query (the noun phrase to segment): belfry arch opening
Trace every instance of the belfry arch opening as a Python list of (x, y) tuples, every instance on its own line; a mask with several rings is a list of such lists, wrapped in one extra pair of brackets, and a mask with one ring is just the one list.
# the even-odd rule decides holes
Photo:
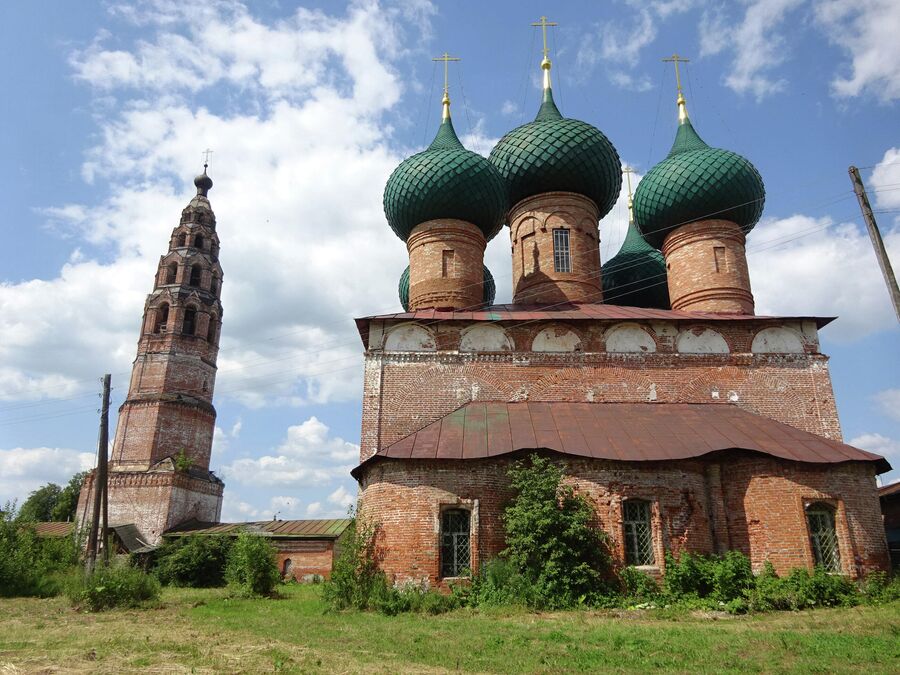
[(202, 278), (202, 268), (196, 264), (191, 267), (191, 269), (189, 285), (195, 287), (200, 287)]
[(155, 319), (153, 327), (153, 333), (158, 334), (166, 332), (169, 312), (169, 305), (166, 303), (162, 303), (156, 310)]
[(183, 322), (182, 331), (183, 335), (194, 335), (196, 331), (196, 320), (197, 310), (193, 307), (188, 307), (185, 311)]
[(173, 262), (168, 265), (166, 269), (166, 275), (165, 284), (174, 284), (176, 283), (178, 264)]

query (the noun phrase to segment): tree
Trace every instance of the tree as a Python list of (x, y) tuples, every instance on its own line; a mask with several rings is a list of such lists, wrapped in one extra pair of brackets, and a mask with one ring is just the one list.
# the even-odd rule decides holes
[(572, 486), (563, 484), (563, 470), (552, 460), (532, 454), (525, 460), (514, 463), (509, 473), (515, 495), (504, 513), (507, 547), (503, 554), (530, 583), (534, 603), (549, 608), (566, 607), (581, 603), (592, 603), (609, 591), (604, 580), (609, 576), (610, 565), (605, 536), (594, 523), (594, 511), (587, 499), (576, 493)]
[(89, 472), (85, 471), (74, 474), (67, 485), (63, 488), (53, 509), (51, 515), (53, 521), (69, 521), (75, 519), (80, 492), (85, 479)]
[(54, 508), (58, 502), (62, 489), (59, 485), (53, 483), (49, 483), (32, 492), (19, 509), (18, 520), (26, 522), (38, 522), (51, 520)]

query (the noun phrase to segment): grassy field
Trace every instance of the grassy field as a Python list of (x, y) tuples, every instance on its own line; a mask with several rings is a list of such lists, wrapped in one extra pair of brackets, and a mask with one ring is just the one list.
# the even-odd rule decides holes
[(159, 607), (143, 610), (117, 610), (94, 615), (74, 612), (63, 599), (0, 599), (0, 674), (27, 672), (441, 672), (568, 672), (591, 671), (640, 672), (657, 669), (681, 672), (900, 672), (900, 602), (886, 606), (735, 617), (684, 614), (673, 618), (645, 611), (533, 613), (522, 610), (482, 611), (461, 610), (435, 617), (412, 615), (389, 617), (373, 614), (326, 612), (316, 586), (289, 586), (277, 600), (230, 599), (224, 590), (165, 590)]

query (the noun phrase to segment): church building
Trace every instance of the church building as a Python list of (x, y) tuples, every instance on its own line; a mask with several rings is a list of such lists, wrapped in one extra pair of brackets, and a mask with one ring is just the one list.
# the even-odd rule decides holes
[[(762, 215), (765, 193), (760, 174), (744, 156), (708, 145), (693, 127), (678, 82), (678, 128), (671, 151), (637, 185), (629, 229), (620, 253), (601, 267), (599, 222), (617, 202), (623, 169), (616, 148), (596, 126), (564, 116), (555, 103), (545, 42), (542, 102), (534, 120), (505, 134), (487, 158), (465, 149), (454, 131), (446, 83), (441, 125), (430, 147), (400, 163), (386, 184), (383, 203), (388, 224), (406, 244), (410, 262), (399, 283), (404, 312), (356, 319), (365, 354), (360, 464), (352, 471), (360, 486), (360, 516), (376, 525), (381, 568), (395, 581), (440, 586), (477, 568), (505, 548), (502, 512), (511, 495), (508, 472), (512, 463), (535, 451), (556, 458), (575, 489), (590, 500), (617, 563), (662, 573), (665, 553), (742, 551), (757, 571), (770, 561), (779, 573), (816, 564), (854, 578), (889, 566), (875, 476), (889, 469), (886, 459), (843, 443), (826, 356), (820, 352), (819, 331), (832, 317), (755, 315), (744, 241)], [(483, 262), (485, 246), (506, 225), (509, 229), (513, 296), (511, 304), (494, 304), (494, 283)]]

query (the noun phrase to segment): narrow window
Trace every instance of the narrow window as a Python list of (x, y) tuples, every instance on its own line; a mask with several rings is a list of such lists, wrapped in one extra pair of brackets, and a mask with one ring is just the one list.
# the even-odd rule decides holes
[(462, 509), (451, 509), (443, 512), (441, 522), (441, 557), (440, 564), (442, 577), (458, 577), (470, 573), (470, 512)]
[(554, 263), (554, 268), (555, 272), (571, 272), (570, 244), (569, 243), (569, 230), (562, 228), (553, 229)]
[(196, 328), (196, 309), (192, 308), (187, 308), (185, 311), (183, 323), (182, 332), (185, 335), (194, 335)]
[(453, 276), (454, 260), (454, 250), (444, 250), (442, 253), (442, 278), (448, 278)]
[(194, 247), (198, 249), (203, 249), (203, 245), (204, 243), (202, 235), (197, 234), (199, 235), (195, 235), (194, 240)]
[(189, 285), (196, 287), (200, 287), (201, 283), (202, 275), (202, 268), (198, 265), (194, 265), (191, 269), (190, 280)]
[(282, 576), (285, 580), (293, 578), (293, 564), (291, 559), (288, 558), (284, 560), (282, 568)]
[(538, 252), (534, 232), (522, 236), (521, 240), (522, 264), (523, 276), (527, 276), (539, 270), (538, 257)]
[(623, 502), (623, 515), (624, 537), (626, 553), (626, 561), (628, 565), (655, 565), (655, 559), (652, 541), (652, 535), (650, 503), (644, 500), (630, 499)]
[(178, 268), (177, 263), (170, 263), (167, 268), (166, 284), (172, 284), (176, 283), (177, 271)]
[(157, 308), (154, 328), (153, 332), (157, 334), (165, 333), (167, 329), (167, 325), (169, 310), (169, 305), (164, 303)]
[(211, 280), (210, 287), (210, 291), (213, 295), (217, 294), (218, 290), (218, 279), (214, 277)]
[(215, 339), (215, 327), (216, 329), (215, 317), (211, 316), (209, 320), (207, 332), (207, 340), (209, 343), (213, 343)]
[(186, 234), (184, 233), (180, 233), (177, 238), (176, 241), (176, 247), (184, 247), (186, 244)]
[(726, 262), (725, 247), (715, 246), (713, 250), (714, 250), (714, 256), (715, 268), (717, 273), (724, 272), (726, 271)]
[(835, 510), (826, 504), (816, 503), (808, 506), (806, 510), (811, 543), (815, 564), (821, 566), (828, 572), (840, 572), (840, 559), (835, 526)]

